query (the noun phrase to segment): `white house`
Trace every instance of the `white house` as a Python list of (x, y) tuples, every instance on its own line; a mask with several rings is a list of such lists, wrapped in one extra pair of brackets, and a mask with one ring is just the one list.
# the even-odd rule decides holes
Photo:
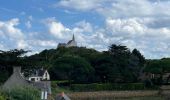
[(47, 70), (41, 69), (39, 70), (38, 71), (37, 69), (36, 74), (31, 75), (28, 79), (29, 81), (33, 81), (37, 82), (45, 80), (50, 80), (50, 76)]

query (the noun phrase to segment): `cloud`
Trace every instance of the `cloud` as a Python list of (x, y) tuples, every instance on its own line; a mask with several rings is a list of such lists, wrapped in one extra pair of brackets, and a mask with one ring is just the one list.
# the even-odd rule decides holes
[(25, 42), (27, 41), (21, 40), (20, 39), (17, 43), (17, 48), (20, 49), (26, 49), (27, 48), (28, 50), (29, 45)]
[(17, 18), (13, 18), (13, 19), (6, 21), (0, 21), (0, 32), (1, 38), (0, 36), (1, 41), (2, 41), (6, 44), (2, 46), (5, 48), (20, 48), (18, 49), (24, 48), (26, 47), (26, 43), (24, 41), (24, 35), (22, 31), (18, 28), (16, 27), (19, 23), (19, 19)]
[(65, 27), (61, 22), (56, 21), (56, 19), (54, 18), (47, 18), (44, 23), (46, 23), (46, 25), (48, 28), (49, 33), (60, 39), (62, 39), (67, 38), (67, 34), (69, 34), (68, 31), (69, 33), (70, 29)]
[[(144, 55), (150, 58), (157, 58), (161, 56), (162, 57), (166, 55), (167, 57), (169, 54), (169, 52), (164, 51), (168, 49), (169, 49), (169, 45), (170, 33), (170, 28), (166, 27), (153, 28), (148, 26), (146, 23), (149, 23), (153, 21), (155, 21), (151, 19), (149, 22), (149, 19), (134, 18), (122, 19), (113, 19), (110, 18), (106, 19), (106, 32), (108, 36), (113, 37), (121, 38), (118, 42), (129, 47), (132, 49), (136, 48), (143, 52)], [(111, 38), (110, 37), (110, 42), (112, 42)]]
[[(62, 21), (58, 20), (59, 16), (51, 18), (47, 13), (46, 17), (50, 17), (43, 21), (43, 24), (47, 27), (42, 26), (38, 21), (33, 22), (35, 19), (30, 15), (24, 23), (28, 29), (30, 28), (29, 32), (25, 32), (28, 30), (22, 30), (22, 27), (20, 27), (20, 21), (18, 18), (14, 18), (7, 21), (0, 21), (0, 41), (1, 39), (0, 46), (2, 48), (25, 48), (33, 50), (36, 52), (45, 49), (52, 48), (56, 48), (59, 42), (66, 42), (72, 38), (72, 34), (74, 33), (79, 46), (85, 46), (90, 48), (94, 48), (101, 51), (103, 50), (107, 50), (108, 46), (114, 43), (119, 44), (127, 45), (131, 49), (137, 48), (148, 58), (157, 58), (170, 56), (170, 42), (169, 44), (170, 36), (170, 4), (170, 0), (59, 0), (55, 5), (56, 8), (49, 8), (49, 10), (53, 9), (63, 8), (58, 10), (57, 14), (65, 13), (68, 17), (63, 17)], [(69, 18), (72, 17), (78, 18), (78, 19), (70, 21), (72, 25), (68, 24), (68, 19), (65, 20), (65, 18)], [(38, 30), (39, 26), (35, 29), (31, 26), (35, 24), (40, 26), (40, 28), (45, 28), (42, 30)], [(100, 18), (98, 19), (92, 20), (89, 16), (91, 13), (93, 18)], [(37, 7), (41, 11), (45, 10), (45, 8)], [(0, 9), (5, 11), (12, 12), (11, 11), (4, 9)]]
[[(93, 28), (91, 24), (90, 23), (85, 21), (85, 20), (78, 22), (74, 25), (77, 27), (77, 31), (78, 30), (81, 32), (93, 32)], [(75, 30), (76, 31), (76, 27)]]
[[(103, 5), (100, 4), (103, 3), (105, 0), (82, 0), (84, 1), (76, 0), (62, 0), (57, 4), (55, 5), (57, 6), (61, 6), (71, 8), (78, 10), (84, 11), (89, 10), (93, 10)], [(107, 1), (109, 0), (106, 0)]]
[(31, 44), (33, 46), (46, 47), (57, 47), (58, 42), (57, 44), (56, 41), (52, 40), (33, 40), (35, 39), (28, 41), (30, 45)]
[(25, 24), (28, 29), (30, 29), (32, 26), (30, 21), (27, 21)]
[(131, 17), (150, 17), (155, 16), (159, 17), (164, 16), (170, 16), (169, 12), (170, 10), (170, 1), (166, 0), (130, 0), (83, 0), (85, 1), (77, 0), (62, 0), (58, 2), (57, 1), (56, 7), (61, 6), (61, 7), (73, 9), (81, 11), (89, 11), (89, 12), (93, 11), (97, 12), (102, 15), (106, 17), (118, 18), (122, 18), (122, 17), (126, 18)]
[(0, 21), (0, 30), (1, 34), (10, 38), (11, 39), (22, 39), (23, 37), (22, 31), (14, 26), (17, 26), (19, 23), (19, 19), (17, 18), (13, 18), (15, 19), (12, 19), (8, 21), (2, 22), (4, 21)]

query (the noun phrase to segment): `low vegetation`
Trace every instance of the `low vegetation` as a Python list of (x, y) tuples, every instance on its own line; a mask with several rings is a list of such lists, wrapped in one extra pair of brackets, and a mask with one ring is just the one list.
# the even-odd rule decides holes
[(0, 100), (40, 100), (40, 91), (31, 87), (22, 87), (24, 88), (19, 87), (14, 89), (13, 89), (9, 91), (7, 90), (0, 90)]
[(94, 83), (92, 84), (73, 84), (70, 86), (70, 90), (75, 91), (114, 91), (129, 90), (156, 90), (159, 88), (155, 86), (153, 86), (148, 88), (146, 87), (145, 86), (143, 83), (130, 83), (114, 84), (109, 83), (103, 84)]
[(79, 92), (69, 93), (68, 95), (71, 99), (76, 100), (153, 100), (151, 99), (156, 100), (167, 100), (164, 97), (157, 95), (157, 91), (102, 91), (100, 92)]

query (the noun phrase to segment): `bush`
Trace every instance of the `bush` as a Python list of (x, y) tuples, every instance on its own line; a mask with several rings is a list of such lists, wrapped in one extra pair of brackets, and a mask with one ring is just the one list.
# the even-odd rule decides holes
[[(35, 89), (32, 87), (24, 87), (22, 88), (16, 88), (9, 91), (5, 90), (1, 92), (3, 92), (3, 94), (5, 94), (8, 99), (6, 100), (40, 100), (40, 92), (36, 89)], [(1, 100), (5, 100), (7, 99), (3, 99)]]
[[(104, 91), (108, 90), (106, 91), (117, 90), (142, 90), (147, 89), (147, 87), (146, 89), (143, 83), (134, 83), (120, 84), (110, 84), (112, 83), (102, 84), (94, 83), (92, 84), (72, 84), (70, 87), (71, 90), (74, 91)], [(149, 88), (152, 89), (156, 89), (155, 87), (153, 88)]]
[(0, 100), (7, 100), (7, 96), (1, 91), (0, 92)]

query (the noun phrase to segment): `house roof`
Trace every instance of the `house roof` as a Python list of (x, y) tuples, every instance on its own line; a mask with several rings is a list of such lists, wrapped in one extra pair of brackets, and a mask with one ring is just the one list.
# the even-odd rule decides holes
[(7, 78), (9, 79), (4, 83), (3, 88), (6, 89), (11, 89), (17, 87), (29, 85), (29, 82), (24, 79), (25, 78), (21, 76), (21, 67), (14, 67), (13, 70), (13, 74), (9, 77), (11, 78)]
[(73, 42), (75, 40), (70, 40), (70, 42), (69, 40), (67, 44), (69, 44)]
[(38, 72), (38, 76), (43, 76), (46, 71), (47, 70), (39, 70)]
[(40, 70), (36, 70), (31, 76), (28, 77), (42, 77), (47, 70), (42, 69), (38, 69)]
[(32, 86), (39, 89), (47, 91), (50, 95), (51, 93), (51, 81), (44, 81), (36, 82), (28, 81), (21, 76), (21, 67), (14, 67), (13, 69), (13, 73), (10, 77), (4, 84), (2, 87), (3, 89), (7, 89), (8, 90), (13, 89), (17, 87)]
[(64, 46), (66, 46), (66, 43), (59, 43), (58, 45), (59, 47)]

